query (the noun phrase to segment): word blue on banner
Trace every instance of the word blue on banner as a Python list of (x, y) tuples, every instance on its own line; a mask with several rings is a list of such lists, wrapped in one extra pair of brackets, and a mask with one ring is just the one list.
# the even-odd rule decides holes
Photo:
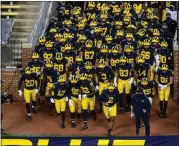
[(20, 137), (10, 137), (2, 136), (2, 146), (18, 145), (29, 146), (178, 146), (179, 144), (179, 136), (159, 136), (141, 137), (95, 137), (26, 137), (28, 138)]

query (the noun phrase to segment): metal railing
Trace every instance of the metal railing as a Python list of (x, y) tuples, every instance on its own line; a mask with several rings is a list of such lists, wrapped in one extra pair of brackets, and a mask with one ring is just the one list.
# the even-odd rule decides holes
[(34, 45), (32, 46), (34, 47), (37, 43), (39, 37), (44, 35), (45, 32), (48, 25), (49, 19), (50, 19), (52, 14), (53, 14), (55, 2), (41, 2), (40, 7), (38, 11), (38, 14), (36, 18), (36, 23), (35, 21), (34, 27), (31, 33), (30, 34), (28, 39), (30, 44)]
[(22, 41), (16, 41), (18, 40), (12, 41), (13, 40), (8, 40), (6, 44), (2, 45), (1, 46), (1, 68), (21, 68), (22, 64)]

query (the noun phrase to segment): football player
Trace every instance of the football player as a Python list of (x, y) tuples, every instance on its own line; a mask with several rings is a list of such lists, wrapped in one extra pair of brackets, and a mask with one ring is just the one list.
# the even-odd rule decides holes
[(84, 65), (84, 66), (82, 69), (81, 67), (80, 74), (85, 73), (87, 77), (88, 80), (93, 82), (95, 78), (94, 76), (95, 74), (95, 69), (93, 67), (91, 62), (87, 61)]
[(90, 1), (92, 2), (87, 2), (87, 9), (84, 11), (86, 15), (88, 21), (95, 20), (98, 14), (99, 14), (99, 10), (96, 10), (95, 7), (96, 6), (95, 2)]
[(160, 63), (159, 56), (156, 51), (155, 48), (150, 47), (151, 42), (150, 41), (149, 39), (145, 39), (143, 43), (143, 47), (140, 48), (139, 51), (142, 57), (143, 56), (145, 58), (145, 62), (150, 64), (152, 68), (153, 72), (152, 73), (153, 75), (155, 69), (155, 73), (157, 71)]
[(131, 45), (128, 45), (124, 47), (124, 55), (127, 59), (127, 63), (134, 65), (136, 61), (137, 53), (138, 52), (133, 51), (133, 49)]
[(68, 96), (67, 89), (67, 85), (65, 84), (66, 82), (65, 78), (61, 76), (62, 77), (58, 77), (58, 82), (54, 84), (53, 83), (50, 89), (50, 90), (54, 92), (53, 99), (55, 103), (56, 113), (57, 111), (57, 115), (58, 117), (60, 113), (61, 115), (61, 121), (62, 119), (61, 126), (63, 128), (65, 128), (65, 117), (66, 103), (68, 100), (67, 94)]
[(134, 66), (134, 70), (136, 78), (135, 76), (135, 78), (138, 84), (142, 79), (143, 78), (145, 78), (143, 77), (147, 78), (152, 81), (153, 79), (154, 78), (152, 73), (150, 64), (146, 63), (144, 57), (142, 56), (138, 56), (136, 60), (136, 64)]
[(103, 32), (102, 28), (98, 27), (96, 27), (92, 30), (93, 34), (92, 33), (91, 38), (94, 43), (94, 47), (97, 47), (98, 51), (100, 49), (104, 41), (104, 36), (102, 36), (102, 30)]
[(115, 43), (120, 44), (121, 44), (121, 42), (125, 39), (125, 35), (123, 30), (117, 30), (114, 34), (113, 36), (114, 40)]
[(110, 51), (107, 55), (107, 60), (106, 61), (109, 66), (110, 66), (113, 71), (115, 71), (116, 67), (116, 64), (120, 63), (119, 62), (120, 57), (124, 54), (120, 53), (120, 47), (119, 46), (116, 46), (112, 47), (111, 53)]
[(69, 66), (70, 65), (74, 62), (77, 55), (76, 54), (73, 50), (72, 52), (72, 44), (68, 42), (68, 43), (65, 44), (65, 46), (64, 50), (65, 48), (64, 56), (68, 61)]
[[(99, 90), (99, 95), (101, 95), (103, 90), (107, 88), (109, 82), (110, 83), (114, 78), (114, 74), (112, 70), (109, 66), (105, 66), (107, 65), (103, 62), (99, 62), (98, 67), (97, 67), (95, 72), (96, 72), (95, 78), (96, 86), (96, 90)], [(98, 103), (100, 104), (100, 111), (102, 111), (102, 103)]]
[(160, 44), (160, 50), (159, 48), (158, 52), (160, 59), (160, 64), (166, 64), (170, 66), (171, 68), (172, 54), (168, 49), (168, 43), (166, 41), (162, 41)]
[(71, 125), (73, 128), (76, 127), (75, 118), (75, 112), (77, 112), (77, 117), (80, 118), (82, 112), (81, 105), (81, 101), (78, 97), (78, 96), (80, 92), (80, 86), (78, 78), (74, 75), (73, 75), (71, 79), (69, 84), (68, 85), (68, 97), (69, 101), (70, 113), (71, 121)]
[(55, 28), (50, 28), (49, 32), (47, 34), (46, 40), (49, 41), (55, 41), (55, 37), (54, 37), (57, 32), (57, 29)]
[(113, 41), (113, 39), (111, 35), (106, 35), (105, 38), (105, 42), (109, 49), (109, 50), (113, 49), (111, 48), (116, 45)]
[(127, 111), (130, 110), (131, 98), (130, 94), (131, 88), (132, 82), (133, 84), (134, 76), (133, 69), (131, 64), (127, 63), (127, 58), (125, 56), (121, 56), (119, 60), (119, 62), (116, 66), (115, 76), (114, 81), (114, 85), (118, 87), (118, 89), (121, 101), (119, 101), (120, 105), (120, 112), (123, 112), (124, 108), (123, 110), (122, 97), (125, 92), (126, 96), (126, 109)]
[(110, 22), (108, 21), (109, 19), (108, 12), (106, 11), (101, 11), (100, 15), (98, 21), (99, 19), (99, 25), (97, 26), (101, 27), (102, 31), (103, 29), (102, 35), (104, 36), (110, 34), (111, 30), (112, 30), (112, 26)]
[(166, 117), (166, 113), (168, 105), (168, 101), (170, 94), (170, 85), (172, 84), (173, 80), (173, 72), (170, 70), (169, 69), (167, 64), (162, 64), (160, 68), (157, 72), (155, 77), (155, 81), (158, 85), (158, 89), (159, 99), (160, 103), (159, 101), (160, 109), (160, 116), (161, 118), (165, 118)]
[(79, 36), (79, 38), (78, 36), (75, 44), (76, 52), (78, 55), (79, 53), (80, 52), (82, 47), (84, 47), (85, 43), (85, 42), (87, 39), (87, 37), (83, 34)]
[(83, 114), (83, 118), (84, 122), (83, 130), (88, 129), (87, 118), (87, 111), (89, 107), (91, 114), (91, 115), (96, 122), (97, 116), (96, 118), (96, 113), (94, 108), (95, 104), (95, 89), (93, 83), (88, 80), (87, 79), (87, 75), (84, 73), (83, 72), (80, 76), (80, 90), (79, 99), (83, 100), (81, 101), (83, 113), (81, 114)]
[(56, 53), (56, 49), (53, 48), (53, 43), (49, 41), (48, 40), (45, 44), (45, 48), (41, 49), (39, 54), (40, 54), (41, 61), (42, 60), (45, 64), (48, 60), (49, 61), (53, 58), (55, 57)]
[(45, 87), (42, 87), (43, 76), (42, 73), (43, 75), (44, 63), (38, 59), (40, 58), (40, 57), (38, 53), (33, 53), (32, 56), (32, 61), (28, 62), (27, 67), (31, 68), (32, 72), (37, 74), (38, 78), (39, 76), (40, 84), (39, 86), (40, 94), (41, 95), (37, 97), (37, 102), (40, 103), (40, 98), (41, 98), (40, 96), (44, 96), (44, 92), (43, 94), (42, 89), (43, 88)]
[(109, 50), (108, 51), (108, 46), (104, 44), (103, 44), (100, 50), (101, 51), (97, 53), (96, 58), (95, 66), (97, 67), (99, 62), (101, 62), (106, 63), (107, 55), (107, 54)]
[(45, 47), (46, 39), (46, 38), (42, 36), (43, 37), (39, 37), (39, 39), (38, 43), (39, 41), (38, 45), (35, 46), (35, 52), (38, 53), (40, 52), (41, 48), (44, 48)]
[[(155, 90), (155, 86), (153, 81), (149, 81), (149, 79), (145, 77), (143, 78), (142, 78), (141, 82), (138, 83), (138, 88), (142, 88), (144, 93), (148, 98), (152, 106), (153, 97), (154, 99)], [(149, 115), (150, 117), (150, 112)]]
[[(31, 120), (31, 112), (30, 107), (31, 97), (32, 99), (32, 112), (35, 112), (36, 96), (38, 94), (39, 90), (39, 86), (40, 82), (39, 79), (35, 73), (32, 73), (30, 68), (29, 67), (25, 69), (25, 74), (22, 75), (19, 81), (18, 86), (18, 92), (19, 96), (21, 96), (22, 97), (24, 93), (24, 97), (26, 104), (26, 109), (28, 114), (27, 119), (27, 120)], [(21, 90), (22, 85), (23, 81), (25, 84), (23, 93)]]
[(97, 48), (95, 47), (93, 47), (93, 41), (91, 40), (87, 40), (85, 43), (85, 47), (82, 48), (80, 54), (81, 57), (82, 55), (84, 62), (84, 63), (88, 61), (90, 61), (94, 67), (96, 58)]
[(55, 36), (56, 41), (54, 45), (54, 49), (55, 47), (57, 51), (60, 52), (64, 52), (65, 51), (64, 48), (66, 43), (66, 39), (64, 35), (57, 33)]
[(111, 131), (113, 130), (114, 122), (117, 112), (117, 104), (119, 96), (119, 92), (118, 91), (114, 86), (115, 85), (109, 84), (107, 87), (107, 89), (103, 90), (102, 94), (99, 97), (99, 101), (102, 102), (103, 106), (103, 109), (105, 116), (109, 123), (109, 128), (107, 134), (109, 136), (111, 136)]
[(58, 53), (57, 51), (56, 56), (53, 61), (53, 65), (54, 69), (58, 72), (59, 76), (65, 79), (66, 82), (67, 80), (67, 76), (69, 64), (68, 65), (68, 61), (64, 56), (63, 58), (63, 54), (59, 52)]
[[(53, 96), (53, 92), (50, 90), (53, 85), (53, 84), (57, 83), (58, 77), (59, 79), (59, 75), (58, 73), (53, 67), (53, 63), (54, 62), (50, 61), (46, 63), (45, 66), (43, 73), (44, 75), (44, 79), (48, 80), (47, 81), (47, 84), (45, 90), (45, 96), (47, 100), (48, 101), (53, 104), (54, 102), (52, 96)], [(44, 85), (43, 86), (44, 88)]]
[(78, 77), (80, 73), (80, 70), (84, 67), (83, 60), (81, 56), (76, 56), (75, 63), (74, 61), (70, 67), (70, 74), (75, 75)]
[(125, 46), (130, 45), (131, 45), (135, 52), (137, 47), (137, 43), (138, 42), (134, 41), (134, 37), (132, 33), (127, 33), (126, 35), (126, 39), (124, 39), (121, 43), (122, 50), (124, 50)]

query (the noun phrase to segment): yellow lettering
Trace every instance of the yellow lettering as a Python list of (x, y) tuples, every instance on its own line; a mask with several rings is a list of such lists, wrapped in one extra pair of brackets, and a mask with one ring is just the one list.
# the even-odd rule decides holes
[(37, 146), (48, 146), (49, 140), (47, 139), (40, 139), (38, 142)]
[(145, 142), (145, 140), (114, 140), (113, 142), (113, 146), (130, 146), (128, 145), (133, 146), (135, 145), (136, 146), (144, 146)]
[(32, 146), (32, 142), (30, 140), (24, 139), (2, 139), (2, 146), (7, 146), (12, 145), (12, 146), (16, 145), (21, 146), (28, 146), (26, 145), (31, 146)]
[(108, 146), (109, 142), (109, 140), (98, 140), (98, 146)]
[(71, 139), (70, 146), (80, 146), (81, 145), (81, 141), (83, 140), (80, 139)]

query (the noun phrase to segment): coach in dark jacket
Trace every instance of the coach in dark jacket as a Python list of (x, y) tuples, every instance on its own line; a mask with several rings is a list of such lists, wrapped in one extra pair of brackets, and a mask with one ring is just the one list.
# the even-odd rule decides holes
[(136, 122), (136, 134), (138, 137), (139, 133), (140, 125), (142, 120), (144, 121), (146, 136), (149, 136), (150, 134), (150, 129), (149, 118), (149, 114), (151, 109), (151, 105), (149, 100), (144, 94), (142, 90), (142, 88), (139, 88), (136, 93), (132, 96), (132, 101), (131, 112), (132, 110), (135, 116)]

